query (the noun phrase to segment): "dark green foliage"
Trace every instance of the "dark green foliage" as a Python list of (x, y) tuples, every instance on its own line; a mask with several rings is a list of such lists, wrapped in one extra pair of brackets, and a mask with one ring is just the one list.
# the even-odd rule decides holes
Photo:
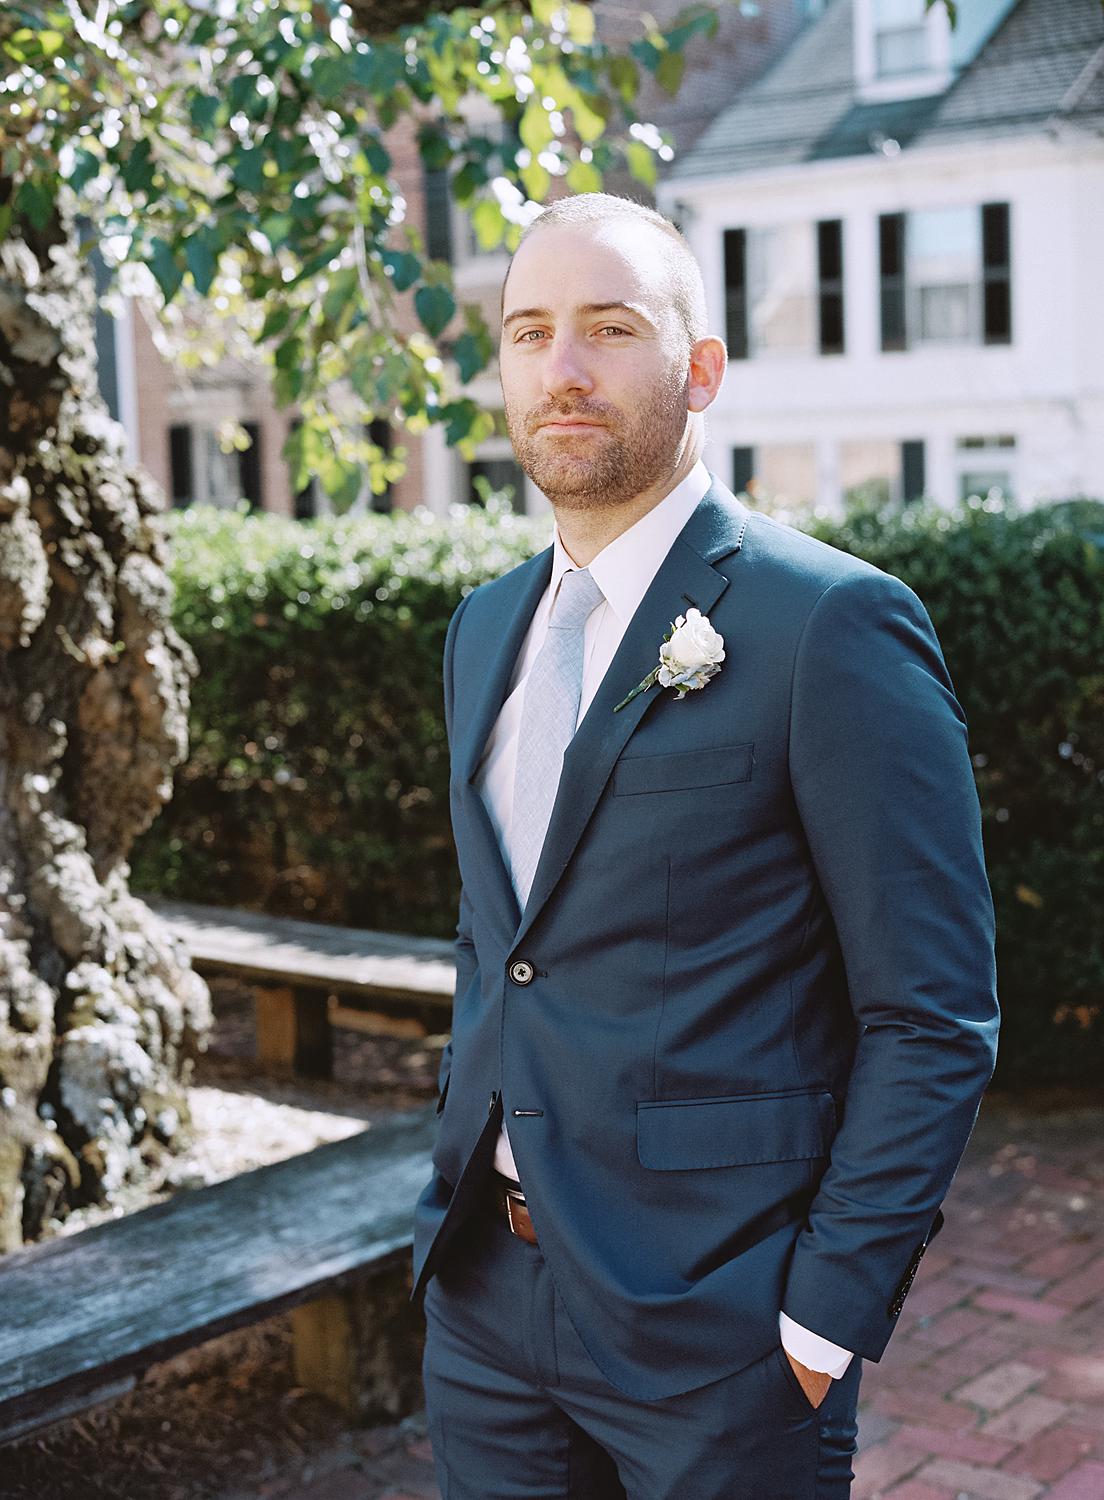
[(952, 514), (925, 505), (895, 512), (868, 511), (809, 527), (822, 538), (904, 579), (921, 596), (935, 624), (968, 724), (981, 805), (987, 862), (997, 912), (999, 989), (1004, 1018), (998, 1076), (1005, 1083), (1074, 1079), (1100, 1081), (1104, 1056), (1104, 504), (1084, 499), (1008, 515), (979, 501)]
[[(448, 816), (448, 770), (439, 667), (448, 620), (463, 592), (510, 569), (548, 543), (549, 523), (526, 521), (495, 506), (460, 510), (444, 523), (425, 512), (301, 523), (200, 509), (172, 514), (176, 623), (202, 664), (192, 695), (192, 755), (176, 775), (174, 799), (133, 853), (136, 886), (196, 899), (412, 933), (454, 934), (458, 882)], [(1100, 1077), (1104, 1047), (1104, 504), (1082, 500), (1012, 515), (976, 504), (951, 513), (927, 505), (808, 523), (815, 534), (901, 577), (919, 593), (934, 620), (969, 725), (998, 921), (998, 965), (1005, 1018), (999, 1075), (1006, 1083)]]
[(506, 570), (547, 543), (548, 525), (541, 527), (493, 507), (467, 510), (450, 523), (401, 513), (301, 522), (200, 508), (170, 514), (176, 626), (194, 648), (201, 670), (192, 690), (190, 757), (175, 775), (173, 800), (132, 852), (135, 887), (193, 899), (361, 926), (451, 936), (458, 890), (448, 808), (448, 769), (441, 686), (441, 660), (447, 622), (463, 591)]

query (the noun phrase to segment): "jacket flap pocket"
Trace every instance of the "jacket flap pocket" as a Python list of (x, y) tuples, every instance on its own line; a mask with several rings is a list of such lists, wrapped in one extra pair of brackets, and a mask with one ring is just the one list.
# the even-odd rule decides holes
[(620, 758), (614, 767), (611, 784), (612, 793), (619, 795), (666, 790), (678, 790), (749, 781), (752, 774), (754, 744), (750, 743), (634, 756)]
[(744, 1165), (812, 1159), (826, 1155), (835, 1129), (836, 1117), (833, 1095), (826, 1090), (797, 1091), (673, 1101), (637, 1101), (637, 1151), (640, 1164), (651, 1169), (671, 1170)]

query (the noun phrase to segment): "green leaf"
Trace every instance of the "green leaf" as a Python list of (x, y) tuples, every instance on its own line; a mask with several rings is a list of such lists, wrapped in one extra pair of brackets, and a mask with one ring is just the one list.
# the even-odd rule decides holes
[(456, 362), (461, 381), (466, 384), (488, 364), (492, 351), (489, 338), (468, 331), (461, 335), (452, 346), (452, 355)]
[(554, 133), (548, 113), (539, 99), (534, 96), (529, 100), (521, 117), (519, 132), (522, 143), (536, 156), (554, 139)]
[[(536, 202), (543, 202), (546, 195), (551, 185), (551, 177), (548, 171), (537, 161), (533, 160), (525, 167), (521, 169), (519, 174), (529, 199)], [(570, 184), (570, 172), (567, 178)]]
[(446, 404), (440, 409), (439, 416), (446, 424), (446, 442), (453, 447), (469, 435), (477, 421), (479, 410), (475, 403), (467, 398)]
[(569, 167), (566, 176), (566, 180), (573, 193), (582, 193), (599, 192), (602, 188), (602, 176), (593, 163), (576, 159)]
[(657, 165), (655, 155), (648, 146), (639, 141), (631, 141), (626, 147), (625, 151), (627, 163), (633, 176), (648, 187), (654, 187), (657, 179)]
[(205, 135), (210, 134), (223, 101), (219, 96), (199, 93), (192, 96), (189, 110), (191, 121), (195, 129)]
[(151, 144), (148, 139), (141, 139), (130, 150), (124, 145), (123, 149), (127, 151), (121, 174), (124, 184), (129, 192), (152, 192), (155, 170), (152, 158)]
[(259, 228), (269, 241), (274, 250), (279, 250), (293, 232), (295, 222), (291, 215), (286, 213), (275, 213), (262, 218)]
[(677, 93), (681, 85), (685, 70), (686, 59), (683, 53), (671, 50), (663, 54), (656, 69), (656, 77), (661, 86), (672, 95)]
[(172, 301), (182, 282), (184, 274), (177, 262), (172, 249), (168, 243), (162, 239), (156, 237), (151, 240), (146, 262), (155, 278), (166, 302)]
[(488, 174), (484, 164), (469, 160), (454, 176), (452, 182), (452, 190), (455, 200), (462, 205), (466, 205), (479, 187), (483, 186), (488, 181)]
[(206, 296), (214, 280), (217, 271), (218, 257), (213, 246), (214, 235), (209, 228), (205, 227), (188, 237), (185, 242), (184, 249), (186, 261), (197, 291), (202, 296)]
[(444, 287), (423, 286), (415, 294), (415, 309), (423, 326), (432, 337), (439, 335), (452, 319), (456, 311), (456, 303), (451, 293)]
[(541, 26), (550, 27), (556, 14), (563, 7), (562, 0), (532, 0), (531, 10), (535, 19)]
[(492, 250), (501, 243), (505, 229), (506, 221), (496, 200), (485, 198), (478, 201), (471, 211), (472, 225), (481, 249)]
[(400, 292), (405, 291), (419, 279), (422, 271), (422, 263), (416, 255), (405, 251), (385, 250), (381, 253), (384, 265), (392, 270), (392, 279), (395, 289)]
[(626, 105), (632, 105), (637, 95), (639, 84), (639, 75), (631, 57), (619, 53), (609, 59), (607, 65), (610, 82)]
[(404, 54), (398, 47), (382, 44), (372, 44), (371, 46), (359, 47), (349, 56), (352, 78), (376, 98), (387, 93), (406, 82), (407, 74)]
[(313, 65), (311, 78), (317, 98), (326, 103), (330, 102), (346, 93), (352, 80), (353, 70), (353, 56), (341, 53), (337, 53), (322, 57)]
[(74, 154), (74, 168), (68, 179), (70, 184), (74, 191), (79, 192), (98, 175), (100, 168), (100, 161), (98, 157), (84, 148), (77, 147)]
[(267, 314), (259, 336), (259, 341), (263, 343), (285, 329), (292, 315), (292, 308), (286, 303), (278, 303)]
[(264, 153), (260, 147), (252, 146), (240, 151), (233, 160), (232, 177), (235, 183), (249, 191), (260, 192), (264, 184), (263, 168), (264, 164)]
[(595, 35), (595, 20), (593, 12), (588, 5), (574, 3), (567, 6), (568, 22), (568, 34), (573, 43), (588, 46), (593, 44)]
[(27, 217), (35, 228), (42, 232), (48, 226), (54, 211), (54, 197), (48, 183), (40, 179), (28, 179), (19, 185), (15, 200), (17, 211)]
[(596, 98), (589, 101), (580, 91), (574, 90), (570, 102), (574, 126), (583, 142), (588, 144), (598, 139), (603, 133), (606, 127), (606, 116), (599, 112), (599, 102)]

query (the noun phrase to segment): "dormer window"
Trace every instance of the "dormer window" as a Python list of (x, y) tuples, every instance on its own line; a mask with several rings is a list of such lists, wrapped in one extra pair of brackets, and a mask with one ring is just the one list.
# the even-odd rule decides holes
[(929, 39), (925, 21), (923, 0), (873, 0), (872, 19), (874, 35), (874, 71), (877, 78), (897, 77), (927, 71), (929, 64)]
[(856, 84), (863, 102), (883, 102), (903, 98), (919, 97), (945, 90), (952, 78), (949, 16), (943, 4), (926, 10), (925, 0), (855, 0), (853, 12)]

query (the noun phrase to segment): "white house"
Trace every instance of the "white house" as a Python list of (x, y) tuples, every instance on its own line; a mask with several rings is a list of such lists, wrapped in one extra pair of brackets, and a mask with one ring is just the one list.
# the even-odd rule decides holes
[(943, 503), (995, 488), (1026, 502), (1083, 494), (1104, 496), (1104, 11), (1099, 0), (959, 0), (956, 29), (940, 4), (925, 15), (924, 0), (828, 0), (819, 14), (669, 169), (658, 191), (658, 205), (682, 226), (703, 266), (714, 327), (725, 335), (731, 357), (725, 384), (709, 415), (708, 462), (728, 483), (768, 502), (839, 507), (846, 492), (863, 484), (904, 500), (927, 493)]

